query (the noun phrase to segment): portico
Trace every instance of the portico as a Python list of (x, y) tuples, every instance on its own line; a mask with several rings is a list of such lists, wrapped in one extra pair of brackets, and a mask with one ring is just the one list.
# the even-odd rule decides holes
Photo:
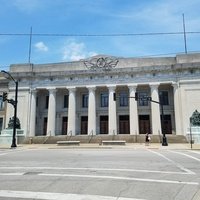
[[(173, 95), (171, 96), (173, 88), (171, 83), (161, 83), (156, 82), (156, 83), (142, 85), (138, 84), (116, 85), (108, 85), (104, 86), (96, 85), (81, 87), (74, 86), (63, 88), (42, 88), (44, 89), (37, 88), (32, 91), (30, 130), (30, 136), (34, 136), (34, 130), (37, 135), (45, 135), (49, 136), (60, 135), (67, 133), (67, 135), (78, 135), (85, 134), (89, 135), (106, 134), (110, 135), (125, 134), (135, 135), (144, 134), (148, 131), (149, 132), (156, 135), (162, 134), (160, 115), (161, 115), (159, 105), (148, 102), (135, 101), (135, 99), (130, 97), (135, 97), (136, 90), (140, 96), (151, 96), (155, 101), (159, 101), (159, 91), (162, 91), (162, 88), (166, 90), (167, 94), (167, 98), (172, 99), (169, 105), (166, 105), (165, 112), (169, 114), (170, 117), (169, 126), (173, 126), (174, 110), (168, 109), (174, 107)], [(46, 109), (36, 106), (36, 99), (46, 100), (47, 105), (43, 105)], [(36, 124), (36, 119), (40, 112), (42, 116), (39, 124)], [(114, 101), (113, 94), (116, 93), (117, 99), (118, 100)], [(67, 105), (63, 105), (65, 98), (67, 98)], [(168, 134), (172, 134), (172, 129), (171, 132), (167, 132)], [(63, 123), (67, 123), (68, 124), (64, 126)]]

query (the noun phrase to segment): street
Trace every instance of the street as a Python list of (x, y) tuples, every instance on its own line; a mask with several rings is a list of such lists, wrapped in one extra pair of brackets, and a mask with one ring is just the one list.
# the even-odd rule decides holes
[(200, 200), (200, 151), (190, 150), (159, 149), (147, 147), (139, 148), (103, 148), (28, 148), (6, 149), (0, 149), (0, 200), (30, 199), (69, 200), (162, 200)]

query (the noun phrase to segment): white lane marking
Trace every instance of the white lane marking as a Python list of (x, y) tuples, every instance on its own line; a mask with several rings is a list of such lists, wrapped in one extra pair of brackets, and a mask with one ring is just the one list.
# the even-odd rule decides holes
[(197, 158), (193, 156), (180, 152), (169, 150), (167, 151), (169, 151), (173, 153), (174, 153), (178, 154), (183, 155), (190, 158), (200, 162), (200, 159)]
[[(78, 174), (80, 175), (74, 174), (58, 174), (42, 173), (38, 173), (37, 176), (45, 176), (62, 177), (71, 177), (86, 178), (101, 179), (105, 179), (122, 180), (134, 181), (145, 182), (163, 183), (177, 184), (192, 185), (199, 185), (199, 183), (197, 182), (187, 182), (179, 180), (175, 181), (176, 180), (168, 180), (146, 179), (142, 178), (126, 177), (111, 176), (107, 176), (89, 175), (84, 175)], [(0, 176), (21, 176), (26, 174), (26, 172), (22, 173), (0, 173)]]
[(0, 173), (0, 176), (20, 176), (24, 175), (24, 171), (23, 173)]
[(197, 182), (188, 182), (177, 180), (179, 181), (172, 180), (168, 180), (146, 179), (142, 178), (126, 177), (110, 176), (106, 176), (90, 175), (84, 175), (78, 174), (80, 175), (74, 174), (56, 174), (40, 173), (42, 174), (38, 174), (38, 176), (47, 176), (64, 177), (70, 177), (87, 178), (102, 179), (106, 179), (123, 180), (133, 181), (146, 182), (163, 183), (179, 184), (192, 185), (199, 185), (199, 183)]
[(175, 165), (175, 166), (183, 171), (184, 171), (188, 174), (192, 174), (190, 175), (194, 174), (192, 175), (196, 174), (196, 173), (186, 168), (180, 164), (175, 162), (175, 161), (172, 160), (168, 158), (162, 154), (148, 149), (148, 151), (152, 152), (152, 153), (156, 154), (170, 162)]
[(187, 150), (187, 152), (196, 153), (194, 154), (199, 154), (200, 156), (200, 152), (196, 151), (191, 150), (193, 151), (189, 150)]
[(41, 192), (22, 191), (3, 190), (0, 190), (0, 197), (23, 198), (33, 199), (52, 200), (87, 200), (85, 199), (90, 200), (146, 200), (144, 199), (128, 198), (118, 197), (104, 196), (96, 195), (92, 195), (74, 194), (57, 193)]
[(32, 170), (79, 170), (96, 171), (115, 171), (130, 172), (147, 173), (152, 173), (169, 174), (181, 174), (188, 175), (188, 172), (180, 172), (166, 171), (150, 170), (145, 170), (129, 169), (123, 169), (117, 168), (119, 169), (111, 168), (83, 168), (61, 167), (16, 167), (2, 166), (0, 169), (12, 170), (15, 169)]
[[(200, 154), (200, 152), (198, 151), (190, 151), (190, 152), (198, 154)], [(189, 153), (189, 150), (188, 151)]]
[(15, 150), (17, 149), (13, 149), (9, 150), (6, 150), (6, 152), (0, 153), (0, 156), (7, 155), (12, 153), (16, 153), (26, 151), (31, 151), (28, 149), (23, 149)]

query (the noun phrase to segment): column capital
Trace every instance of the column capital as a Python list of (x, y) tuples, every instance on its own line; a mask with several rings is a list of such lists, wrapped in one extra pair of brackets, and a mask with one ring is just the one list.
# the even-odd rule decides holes
[(172, 85), (174, 89), (177, 89), (179, 85), (177, 82), (172, 82)]
[(138, 85), (139, 84), (129, 84), (127, 85), (130, 91), (135, 90), (136, 90), (136, 89)]
[(70, 92), (75, 92), (76, 91), (76, 87), (72, 87), (74, 86), (70, 87), (66, 87), (69, 91)]
[(89, 90), (89, 92), (95, 91), (96, 90), (96, 86), (89, 86), (85, 87)]
[(48, 87), (47, 90), (51, 93), (55, 93), (57, 91), (56, 87)]
[(149, 85), (152, 91), (153, 90), (158, 89), (158, 88), (160, 84), (161, 83), (155, 82), (157, 83), (150, 83)]
[(33, 88), (32, 90), (31, 88), (31, 93), (34, 94), (35, 94), (39, 91), (35, 88)]
[(107, 85), (107, 89), (108, 88), (110, 92), (115, 91), (116, 87), (116, 85)]

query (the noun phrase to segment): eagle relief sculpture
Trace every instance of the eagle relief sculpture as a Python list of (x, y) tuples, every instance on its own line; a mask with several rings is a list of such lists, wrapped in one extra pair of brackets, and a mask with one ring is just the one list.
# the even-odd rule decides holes
[(94, 57), (86, 61), (84, 61), (85, 66), (89, 69), (92, 70), (99, 70), (97, 69), (101, 70), (108, 71), (115, 67), (117, 66), (115, 65), (117, 65), (119, 61), (114, 57)]

